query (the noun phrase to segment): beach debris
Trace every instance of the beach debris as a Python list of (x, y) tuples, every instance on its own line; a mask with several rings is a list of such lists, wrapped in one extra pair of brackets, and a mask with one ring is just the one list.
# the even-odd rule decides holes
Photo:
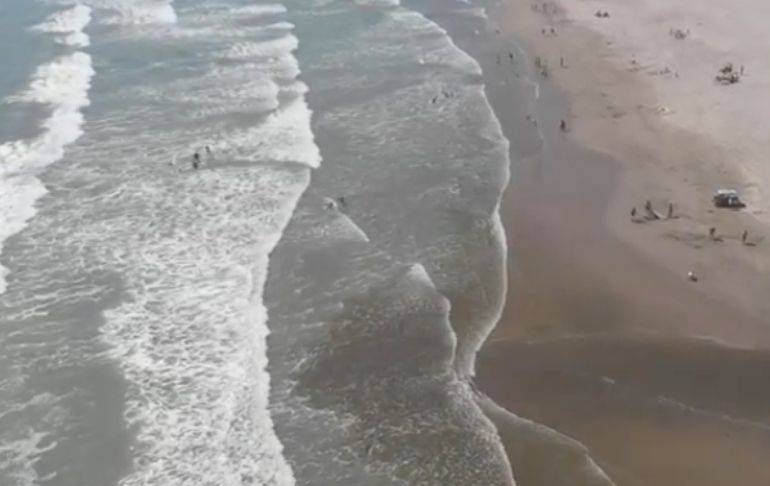
[(515, 57), (513, 53), (509, 51), (509, 58), (511, 63), (513, 63), (515, 61)]
[(605, 11), (597, 10), (594, 15), (598, 18), (608, 18), (610, 17), (609, 12)]
[(712, 201), (716, 207), (737, 209), (746, 207), (746, 205), (740, 198), (737, 190), (733, 189), (722, 188), (717, 190), (712, 197)]
[(564, 68), (566, 65), (564, 57), (560, 57), (560, 67)]
[(698, 277), (692, 271), (688, 271), (687, 276), (688, 280), (692, 282), (696, 282), (698, 281)]
[(739, 72), (735, 71), (732, 63), (727, 63), (721, 68), (720, 68), (718, 73), (715, 77), (715, 79), (719, 84), (728, 85), (739, 83), (741, 74)]
[(534, 65), (539, 68), (540, 68), (542, 64), (542, 60), (540, 56), (536, 56), (534, 61)]

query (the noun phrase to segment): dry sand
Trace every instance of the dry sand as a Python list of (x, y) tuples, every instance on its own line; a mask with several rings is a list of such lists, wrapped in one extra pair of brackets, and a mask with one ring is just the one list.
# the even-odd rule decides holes
[[(682, 280), (690, 270), (701, 279), (693, 287), (721, 305), (734, 308), (770, 325), (770, 240), (761, 198), (755, 195), (744, 212), (713, 209), (710, 194), (722, 185), (744, 188), (763, 186), (761, 179), (748, 178), (746, 168), (751, 164), (740, 154), (761, 152), (765, 146), (755, 144), (762, 117), (770, 118), (770, 109), (753, 76), (760, 76), (762, 63), (770, 63), (770, 57), (760, 60), (755, 49), (721, 54), (728, 61), (732, 56), (753, 69), (737, 84), (725, 87), (714, 82), (719, 56), (710, 48), (724, 37), (715, 32), (716, 40), (707, 43), (708, 33), (702, 11), (709, 11), (713, 22), (725, 8), (713, 2), (693, 3), (692, 20), (683, 8), (673, 8), (670, 2), (648, 0), (621, 4), (601, 1), (566, 1), (561, 4), (521, 0), (507, 3), (505, 27), (525, 40), (532, 52), (550, 65), (551, 77), (569, 97), (568, 121), (569, 137), (584, 146), (612, 157), (619, 173), (603, 218), (611, 232), (647, 257), (649, 263), (667, 269)], [(709, 335), (741, 346), (770, 345), (764, 330), (739, 336), (725, 325), (720, 329), (685, 329), (687, 333)], [(631, 207), (641, 212), (647, 198), (664, 214), (669, 203), (674, 204), (676, 219), (642, 224), (629, 224)], [(755, 32), (726, 24), (718, 32), (734, 30), (747, 38), (746, 46), (756, 45)], [(735, 106), (745, 107), (746, 118), (718, 126), (707, 123), (711, 119), (727, 120), (736, 115)], [(668, 34), (670, 28), (690, 29), (690, 37), (680, 41)], [(747, 228), (754, 247), (740, 244), (740, 234)], [(708, 228), (715, 226), (722, 242), (708, 240)], [(651, 74), (668, 67), (679, 76)], [(770, 171), (764, 176), (758, 168), (754, 175), (770, 184)], [(610, 18), (594, 18), (596, 10), (610, 12)], [(660, 106), (672, 111), (668, 114), (661, 113)], [(559, 67), (561, 57), (565, 60), (566, 68)], [(725, 16), (725, 22), (735, 21), (735, 17)], [(606, 277), (627, 280), (624, 276)], [(741, 45), (734, 39), (729, 45)]]
[[(625, 1), (623, 5), (603, 0), (553, 2), (508, 0), (494, 16), (503, 35), (525, 42), (531, 67), (536, 56), (549, 65), (548, 78), (540, 80), (540, 98), (531, 109), (544, 134), (543, 147), (513, 166), (513, 179), (503, 206), (511, 253), (510, 293), (502, 321), (479, 357), (478, 386), (503, 407), (569, 434), (582, 442), (619, 485), (687, 486), (691, 485), (769, 484), (770, 418), (762, 386), (770, 377), (770, 247), (767, 202), (760, 190), (770, 179), (759, 155), (770, 140), (762, 140), (763, 117), (770, 117), (770, 102), (763, 98), (763, 72), (770, 83), (770, 57), (760, 58), (769, 35), (759, 20), (770, 7), (753, 0), (740, 0), (744, 7), (706, 2)], [(714, 188), (727, 185), (741, 189), (750, 206), (741, 212), (713, 209), (710, 198)], [(635, 206), (640, 213), (647, 198), (661, 213), (673, 202), (675, 219), (632, 223), (629, 212)], [(729, 61), (746, 67), (742, 82), (726, 87), (713, 82), (718, 68)], [(681, 41), (668, 33), (677, 28), (690, 33)], [(740, 235), (746, 228), (753, 246), (741, 245)], [(710, 241), (707, 230), (714, 225), (721, 241)], [(697, 284), (686, 280), (688, 270), (700, 277)], [(530, 481), (518, 479), (523, 486), (550, 486)], [(560, 119), (567, 120), (568, 133), (559, 132)], [(610, 12), (608, 19), (593, 16), (597, 10)]]

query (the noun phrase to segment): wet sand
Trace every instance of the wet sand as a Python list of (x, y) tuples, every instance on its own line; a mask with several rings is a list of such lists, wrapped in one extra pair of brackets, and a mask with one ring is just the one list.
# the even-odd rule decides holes
[(479, 386), (499, 403), (504, 404), (518, 414), (549, 426), (582, 442), (609, 476), (619, 485), (696, 485), (709, 486), (770, 484), (770, 411), (767, 406), (770, 396), (766, 384), (770, 378), (770, 353), (732, 349), (704, 341), (676, 341), (664, 339), (615, 338), (575, 338), (532, 342), (499, 342), (488, 347), (478, 362)]
[[(516, 94), (505, 91), (506, 82), (485, 65), (488, 94), (506, 132), (523, 157), (514, 158), (513, 177), (502, 207), (510, 251), (509, 294), (501, 322), (479, 356), (477, 374), (479, 388), (506, 409), (571, 436), (587, 446), (592, 457), (620, 485), (686, 486), (691, 485), (770, 484), (770, 410), (763, 386), (770, 376), (770, 327), (766, 315), (768, 282), (763, 247), (743, 247), (737, 237), (744, 226), (757, 236), (767, 231), (748, 214), (713, 212), (707, 195), (718, 178), (739, 180), (712, 142), (650, 116), (647, 108), (607, 114), (608, 95), (614, 88), (627, 106), (637, 97), (642, 107), (656, 106), (648, 88), (587, 47), (601, 45), (606, 41), (573, 25), (558, 24), (561, 47), (573, 42), (565, 71), (540, 80), (540, 96), (531, 109), (544, 138), (541, 144), (521, 132), (528, 123), (510, 106)], [(500, 44), (523, 40), (533, 59), (538, 54), (554, 59), (554, 39), (537, 39), (544, 16), (523, 2), (507, 4), (491, 18), (499, 19)], [(661, 209), (676, 196), (677, 219), (632, 224), (628, 213), (632, 204), (640, 208), (647, 196)], [(719, 243), (702, 237), (710, 224), (717, 224), (725, 238)], [(519, 474), (519, 484), (535, 486), (558, 483)], [(688, 282), (684, 275), (692, 268), (702, 279), (697, 283)], [(566, 89), (563, 83), (578, 79), (579, 90)], [(680, 165), (658, 163), (669, 153)], [(521, 65), (508, 68), (524, 77), (527, 69)], [(583, 70), (572, 67), (583, 58), (590, 59)], [(560, 119), (569, 120), (566, 134), (559, 129)], [(515, 474), (518, 459), (511, 454)]]

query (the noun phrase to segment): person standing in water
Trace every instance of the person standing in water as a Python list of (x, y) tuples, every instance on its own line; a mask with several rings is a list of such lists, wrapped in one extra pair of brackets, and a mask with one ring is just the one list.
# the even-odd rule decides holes
[(192, 168), (195, 170), (199, 169), (201, 161), (199, 152), (197, 150), (193, 155), (192, 164)]

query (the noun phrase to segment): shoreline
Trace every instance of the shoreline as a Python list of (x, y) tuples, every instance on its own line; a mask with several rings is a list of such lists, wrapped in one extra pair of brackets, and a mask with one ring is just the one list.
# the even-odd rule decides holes
[[(560, 17), (545, 15), (525, 2), (509, 0), (489, 10), (491, 27), (500, 33), (493, 44), (517, 43), (533, 58), (552, 59), (563, 49), (570, 53), (565, 68), (554, 68), (547, 79), (535, 79), (540, 92), (531, 109), (542, 141), (533, 143), (533, 133), (521, 134), (531, 122), (515, 118), (522, 112), (510, 110), (511, 96), (521, 102), (522, 93), (512, 93), (488, 59), (482, 63), (490, 102), (512, 144), (512, 178), (503, 197), (501, 212), (509, 247), (508, 294), (502, 318), (478, 354), (478, 388), (503, 408), (568, 434), (589, 447), (579, 454), (590, 454), (618, 485), (721, 484), (719, 474), (741, 466), (745, 484), (770, 477), (768, 469), (754, 457), (766, 452), (756, 439), (765, 431), (736, 431), (715, 415), (694, 424), (685, 412), (670, 412), (670, 403), (654, 403), (640, 415), (639, 407), (616, 403), (616, 396), (603, 405), (618, 417), (590, 427), (570, 418), (570, 407), (586, 407), (597, 387), (572, 376), (578, 397), (563, 407), (546, 404), (560, 401), (560, 393), (532, 393), (532, 388), (564, 387), (564, 380), (548, 376), (549, 362), (538, 361), (536, 350), (519, 360), (516, 351), (519, 347), (586, 346), (600, 354), (617, 346), (646, 350), (652, 360), (665, 355), (672, 346), (681, 353), (674, 362), (714, 373), (717, 361), (741, 352), (761, 369), (735, 364), (725, 372), (726, 379), (739, 381), (748, 373), (761, 373), (770, 339), (762, 282), (766, 282), (768, 264), (758, 254), (768, 229), (748, 211), (739, 213), (712, 211), (709, 192), (720, 178), (740, 185), (740, 173), (725, 162), (724, 151), (712, 142), (670, 125), (653, 110), (657, 103), (651, 85), (625, 71), (601, 48), (607, 41), (596, 33), (571, 22), (557, 6)], [(671, 448), (645, 462), (634, 458), (654, 447), (655, 440), (668, 441), (682, 448), (693, 447), (716, 460), (731, 447), (753, 457), (749, 460), (725, 459), (708, 474), (697, 474), (698, 453), (680, 453), (677, 464), (665, 470), (666, 455), (676, 455)], [(647, 197), (659, 208), (675, 200), (677, 219), (640, 224), (630, 223), (628, 212), (632, 204), (640, 208)], [(726, 400), (737, 410), (736, 423), (750, 419), (740, 415), (758, 403), (739, 394)], [(642, 366), (644, 358), (637, 353), (632, 359), (616, 354), (601, 367)], [(500, 430), (515, 473), (521, 440), (506, 441), (506, 431)], [(664, 412), (679, 429), (668, 435), (660, 433), (656, 420)], [(689, 381), (683, 379), (666, 390), (673, 398), (682, 395), (685, 408)], [(533, 73), (532, 60), (516, 57), (516, 78)], [(724, 242), (717, 244), (702, 238), (709, 225), (718, 225)], [(740, 228), (748, 228), (760, 247), (740, 247)], [(536, 377), (543, 373), (544, 382), (535, 384), (512, 377), (511, 368)], [(557, 24), (558, 37), (542, 36), (541, 25)], [(690, 268), (703, 278), (695, 285), (684, 278)], [(661, 391), (652, 386), (641, 394), (648, 399)], [(568, 133), (560, 133), (559, 119), (568, 119)], [(706, 397), (715, 392), (696, 380)], [(563, 365), (579, 369), (584, 363), (580, 360)], [(658, 376), (665, 377), (668, 370), (661, 368)], [(553, 364), (562, 358), (550, 355)], [(665, 469), (656, 477), (655, 468)]]

